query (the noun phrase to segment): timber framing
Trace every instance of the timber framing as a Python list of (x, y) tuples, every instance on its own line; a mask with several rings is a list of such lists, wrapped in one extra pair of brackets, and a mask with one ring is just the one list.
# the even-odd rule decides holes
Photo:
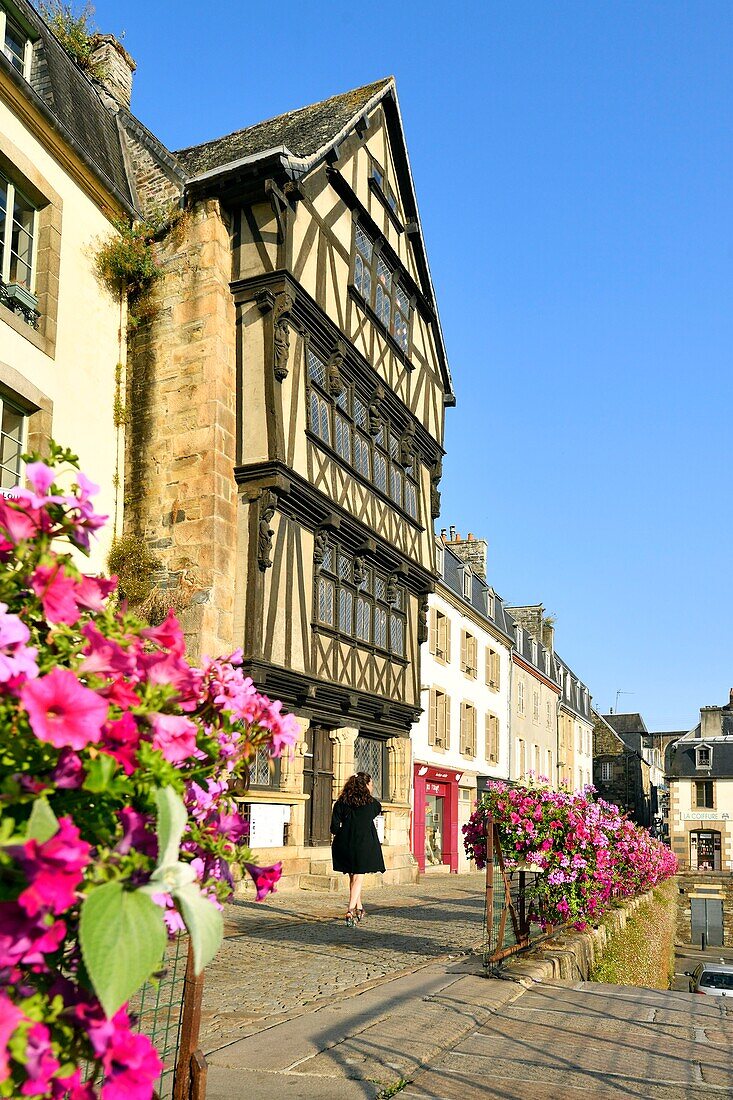
[(411, 559), (402, 554), (371, 528), (363, 524), (348, 511), (320, 492), (306, 479), (280, 461), (269, 461), (235, 468), (235, 480), (249, 500), (256, 500), (264, 490), (275, 492), (279, 511), (314, 531), (320, 528), (326, 528), (338, 533), (339, 540), (345, 549), (355, 554), (367, 547), (370, 556), (378, 567), (389, 573), (399, 571), (408, 590), (419, 596), (433, 590), (435, 583), (434, 575)]
[(267, 693), (282, 700), (300, 715), (334, 727), (357, 726), (362, 733), (383, 736), (409, 737), (412, 724), (419, 719), (421, 709), (363, 692), (309, 675), (253, 659), (244, 659), (243, 670)]
[(389, 416), (399, 422), (410, 422), (415, 428), (415, 441), (427, 465), (436, 463), (445, 453), (443, 449), (388, 385), (385, 379), (354, 346), (305, 289), (285, 270), (276, 270), (236, 281), (230, 284), (236, 307), (256, 300), (264, 291), (273, 295), (287, 291), (293, 296), (292, 319), (295, 330), (307, 335), (313, 349), (328, 360), (338, 342), (344, 344), (344, 373), (360, 379), (372, 390), (381, 385), (385, 391), (384, 406)]

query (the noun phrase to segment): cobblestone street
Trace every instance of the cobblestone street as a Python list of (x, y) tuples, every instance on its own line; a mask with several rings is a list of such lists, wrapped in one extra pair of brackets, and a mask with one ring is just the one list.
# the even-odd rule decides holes
[(302, 1009), (420, 967), (438, 957), (465, 955), (483, 942), (484, 882), (480, 874), (424, 877), (418, 886), (367, 887), (363, 896), (367, 915), (361, 925), (353, 929), (345, 927), (346, 894), (320, 894), (301, 891), (279, 892), (260, 904), (241, 898), (225, 907), (226, 937), (222, 948), (206, 973), (202, 1026), (202, 1046), (208, 1053), (260, 1029), (264, 1020), (285, 1020)]

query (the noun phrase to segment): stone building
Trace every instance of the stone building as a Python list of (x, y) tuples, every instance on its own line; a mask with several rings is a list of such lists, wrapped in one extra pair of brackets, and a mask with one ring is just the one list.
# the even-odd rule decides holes
[(154, 312), (130, 346), (131, 425), (127, 455), (126, 530), (149, 545), (161, 563), (157, 581), (165, 600), (179, 608), (192, 655), (244, 649), (245, 666), (258, 686), (299, 716), (303, 735), (294, 758), (270, 767), (264, 754), (256, 763), (247, 799), (253, 845), (265, 860), (283, 859), (291, 881), (327, 884), (331, 801), (354, 769), (370, 770), (385, 810), (383, 822), (388, 879), (409, 879), (417, 873), (410, 849), (411, 728), (420, 711), (420, 645), (427, 637), (427, 597), (434, 584), (433, 518), (438, 514), (444, 410), (454, 400), (394, 82), (389, 78), (175, 154), (166, 149), (123, 105), (116, 112), (142, 207), (168, 197), (181, 203), (186, 213), (158, 248), (164, 274), (153, 299)]
[[(134, 214), (134, 202), (125, 167), (124, 152), (114, 117), (105, 106), (106, 91), (81, 72), (31, 5), (22, 0), (0, 1), (0, 489), (8, 490), (22, 479), (21, 454), (27, 450), (43, 450), (50, 437), (78, 453), (83, 469), (102, 488), (96, 502), (100, 511), (120, 520), (124, 476), (123, 429), (115, 415), (115, 399), (124, 383), (124, 306), (96, 280), (94, 260), (95, 245), (115, 232), (113, 221)], [(103, 571), (114, 528), (110, 523), (93, 545), (91, 560), (85, 567)], [(106, 47), (100, 42), (97, 61), (106, 62)]]
[(672, 744), (669, 751), (669, 826), (671, 846), (682, 868), (694, 871), (733, 872), (733, 689), (727, 705), (701, 707), (699, 724)]
[(506, 608), (514, 624), (514, 647), (512, 655), (511, 724), (512, 758), (510, 768), (510, 777), (521, 781), (531, 775), (546, 778), (554, 789), (558, 786), (558, 764), (557, 747), (558, 725), (558, 702), (561, 692), (558, 667), (554, 653), (554, 627), (545, 616), (542, 604)]
[(413, 811), (412, 850), (420, 870), (466, 870), (469, 866), (463, 847), (462, 829), (474, 807), (479, 779), (509, 778), (509, 714), (512, 632), (502, 601), (486, 580), (486, 543), (482, 540), (459, 540), (451, 528), (451, 540), (436, 540), (436, 591), (429, 596), (429, 629), (421, 660), (422, 716), (413, 729)]
[[(642, 750), (640, 735), (632, 733), (632, 722), (620, 722), (621, 718), (640, 718), (640, 716), (601, 715), (593, 711), (594, 726), (593, 737), (593, 781), (600, 797), (618, 806), (637, 823), (645, 827), (651, 827), (653, 823), (652, 800), (652, 766)], [(619, 727), (618, 731), (612, 723), (615, 718)]]

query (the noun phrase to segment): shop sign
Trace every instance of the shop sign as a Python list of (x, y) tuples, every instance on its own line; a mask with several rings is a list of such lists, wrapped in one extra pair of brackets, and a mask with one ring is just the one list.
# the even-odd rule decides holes
[(426, 792), (429, 794), (444, 795), (444, 789), (442, 784), (427, 782), (426, 785)]
[(682, 812), (682, 821), (725, 821), (730, 820), (730, 814), (726, 812), (711, 811), (707, 811), (697, 810), (699, 811)]

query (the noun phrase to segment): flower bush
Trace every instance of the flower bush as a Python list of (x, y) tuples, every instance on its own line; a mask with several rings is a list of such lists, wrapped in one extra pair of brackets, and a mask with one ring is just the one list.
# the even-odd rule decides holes
[[(161, 965), (167, 936), (185, 927), (190, 935), (198, 973), (217, 950), (222, 934), (221, 904), (232, 890), (231, 861), (237, 858), (253, 876), (258, 900), (274, 888), (282, 868), (257, 868), (245, 843), (247, 827), (230, 795), (261, 745), (277, 756), (297, 739), (297, 721), (256, 690), (240, 669), (241, 652), (193, 667), (185, 660), (183, 634), (172, 612), (160, 626), (149, 627), (110, 600), (116, 581), (83, 574), (76, 563), (105, 519), (93, 510), (95, 487), (78, 469), (75, 457), (54, 445), (46, 463), (34, 457), (25, 470), (31, 487), (0, 498), (0, 930), (0, 1096), (84, 1100), (148, 1100), (162, 1065), (150, 1039), (136, 1032), (126, 1006), (130, 997)], [(71, 489), (60, 488), (64, 465), (73, 470)]]
[(677, 859), (668, 848), (623, 815), (617, 806), (594, 797), (594, 788), (586, 787), (582, 792), (554, 791), (540, 783), (513, 787), (499, 781), (493, 782), (463, 829), (466, 854), (482, 869), (486, 863), (486, 823), (489, 812), (496, 823), (506, 866), (509, 870), (521, 863), (534, 865), (540, 872), (531, 891), (530, 918), (541, 925), (571, 923), (581, 928), (598, 919), (615, 900), (637, 896), (677, 872)]

